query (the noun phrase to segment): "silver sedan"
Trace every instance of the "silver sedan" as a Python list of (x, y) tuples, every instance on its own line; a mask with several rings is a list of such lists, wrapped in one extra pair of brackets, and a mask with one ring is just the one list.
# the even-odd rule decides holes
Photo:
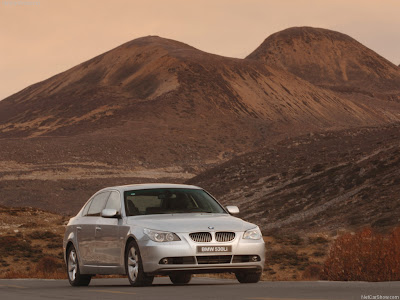
[(155, 275), (167, 275), (174, 284), (188, 284), (193, 273), (209, 273), (233, 272), (240, 283), (254, 283), (260, 281), (265, 259), (265, 246), (259, 227), (232, 216), (240, 211), (236, 206), (224, 207), (207, 192), (197, 186), (169, 184), (141, 184), (105, 188), (94, 194), (75, 217), (71, 218), (66, 229), (63, 245), (69, 281), (72, 286), (89, 285), (92, 276), (99, 274), (126, 274), (132, 286), (150, 285)]

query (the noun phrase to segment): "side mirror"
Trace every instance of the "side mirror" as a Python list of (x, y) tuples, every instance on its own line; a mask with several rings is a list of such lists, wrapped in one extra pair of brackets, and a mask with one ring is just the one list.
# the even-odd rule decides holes
[(238, 214), (239, 212), (239, 208), (236, 206), (226, 206), (227, 211), (231, 214), (233, 215), (234, 214)]
[(118, 217), (118, 213), (116, 209), (103, 209), (101, 213), (101, 217), (108, 218), (113, 218)]

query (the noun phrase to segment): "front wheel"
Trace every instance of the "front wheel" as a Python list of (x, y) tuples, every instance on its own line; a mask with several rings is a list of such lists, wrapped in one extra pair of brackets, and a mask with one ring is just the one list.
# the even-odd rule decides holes
[(188, 273), (180, 273), (176, 274), (173, 274), (169, 275), (169, 277), (172, 283), (176, 285), (181, 285), (188, 284), (190, 281), (192, 277), (192, 274)]
[(129, 281), (132, 286), (144, 286), (151, 285), (155, 276), (150, 276), (146, 274), (143, 270), (143, 266), (138, 245), (133, 239), (128, 244), (125, 255), (125, 266), (126, 272), (128, 276)]
[(79, 264), (77, 254), (74, 246), (70, 246), (68, 249), (67, 256), (67, 270), (69, 282), (71, 286), (88, 286), (91, 280), (91, 275), (84, 275), (80, 273)]
[(260, 272), (237, 272), (239, 273), (235, 273), (235, 275), (237, 279), (240, 283), (257, 283), (261, 278), (262, 273)]

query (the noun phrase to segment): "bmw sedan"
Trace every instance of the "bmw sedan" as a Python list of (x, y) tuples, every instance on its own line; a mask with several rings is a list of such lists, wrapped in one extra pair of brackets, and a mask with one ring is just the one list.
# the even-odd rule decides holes
[(265, 246), (259, 227), (231, 215), (239, 213), (239, 209), (235, 206), (224, 207), (206, 191), (196, 186), (169, 184), (141, 184), (105, 188), (94, 194), (87, 202), (75, 217), (71, 218), (66, 229), (63, 246), (69, 281), (72, 286), (89, 285), (92, 276), (99, 274), (125, 274), (132, 286), (151, 285), (155, 275), (169, 276), (173, 284), (188, 284), (193, 274), (200, 273), (216, 273), (227, 272), (234, 273), (240, 283), (257, 283), (260, 279), (265, 261)]

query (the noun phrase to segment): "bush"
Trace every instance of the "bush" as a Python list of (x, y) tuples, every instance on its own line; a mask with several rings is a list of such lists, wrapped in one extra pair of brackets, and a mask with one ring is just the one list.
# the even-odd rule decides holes
[(315, 257), (321, 257), (325, 256), (326, 253), (324, 251), (318, 250), (319, 251), (315, 251), (311, 254)]
[(28, 257), (32, 255), (32, 253), (37, 254), (37, 253), (41, 253), (41, 251), (42, 250), (33, 248), (30, 241), (23, 240), (14, 236), (2, 236), (4, 237), (0, 237), (0, 256), (5, 256), (3, 257), (22, 255), (20, 256)]
[(333, 245), (324, 266), (322, 277), (323, 279), (345, 281), (387, 281), (400, 280), (400, 227), (393, 230), (391, 234), (387, 235), (382, 235), (374, 232), (369, 227), (356, 234), (346, 234), (338, 238)]
[(302, 275), (302, 279), (305, 280), (317, 280), (321, 278), (321, 275), (323, 271), (323, 267), (320, 265), (314, 264), (305, 268), (305, 269)]
[(60, 236), (52, 232), (48, 231), (37, 231), (37, 230), (27, 235), (32, 239), (48, 240), (52, 240), (55, 239), (60, 238)]
[(57, 259), (53, 257), (49, 256), (45, 256), (39, 260), (36, 266), (36, 272), (40, 272), (44, 274), (52, 274), (60, 271), (61, 268), (62, 270), (62, 265), (60, 261)]
[(267, 261), (272, 264), (279, 264), (289, 266), (298, 266), (308, 262), (308, 257), (304, 254), (298, 254), (296, 250), (290, 249), (282, 249), (280, 250), (272, 250), (268, 252), (267, 253)]
[(329, 242), (326, 238), (319, 236), (317, 237), (310, 237), (309, 239), (309, 243), (314, 245), (319, 244), (327, 244)]

